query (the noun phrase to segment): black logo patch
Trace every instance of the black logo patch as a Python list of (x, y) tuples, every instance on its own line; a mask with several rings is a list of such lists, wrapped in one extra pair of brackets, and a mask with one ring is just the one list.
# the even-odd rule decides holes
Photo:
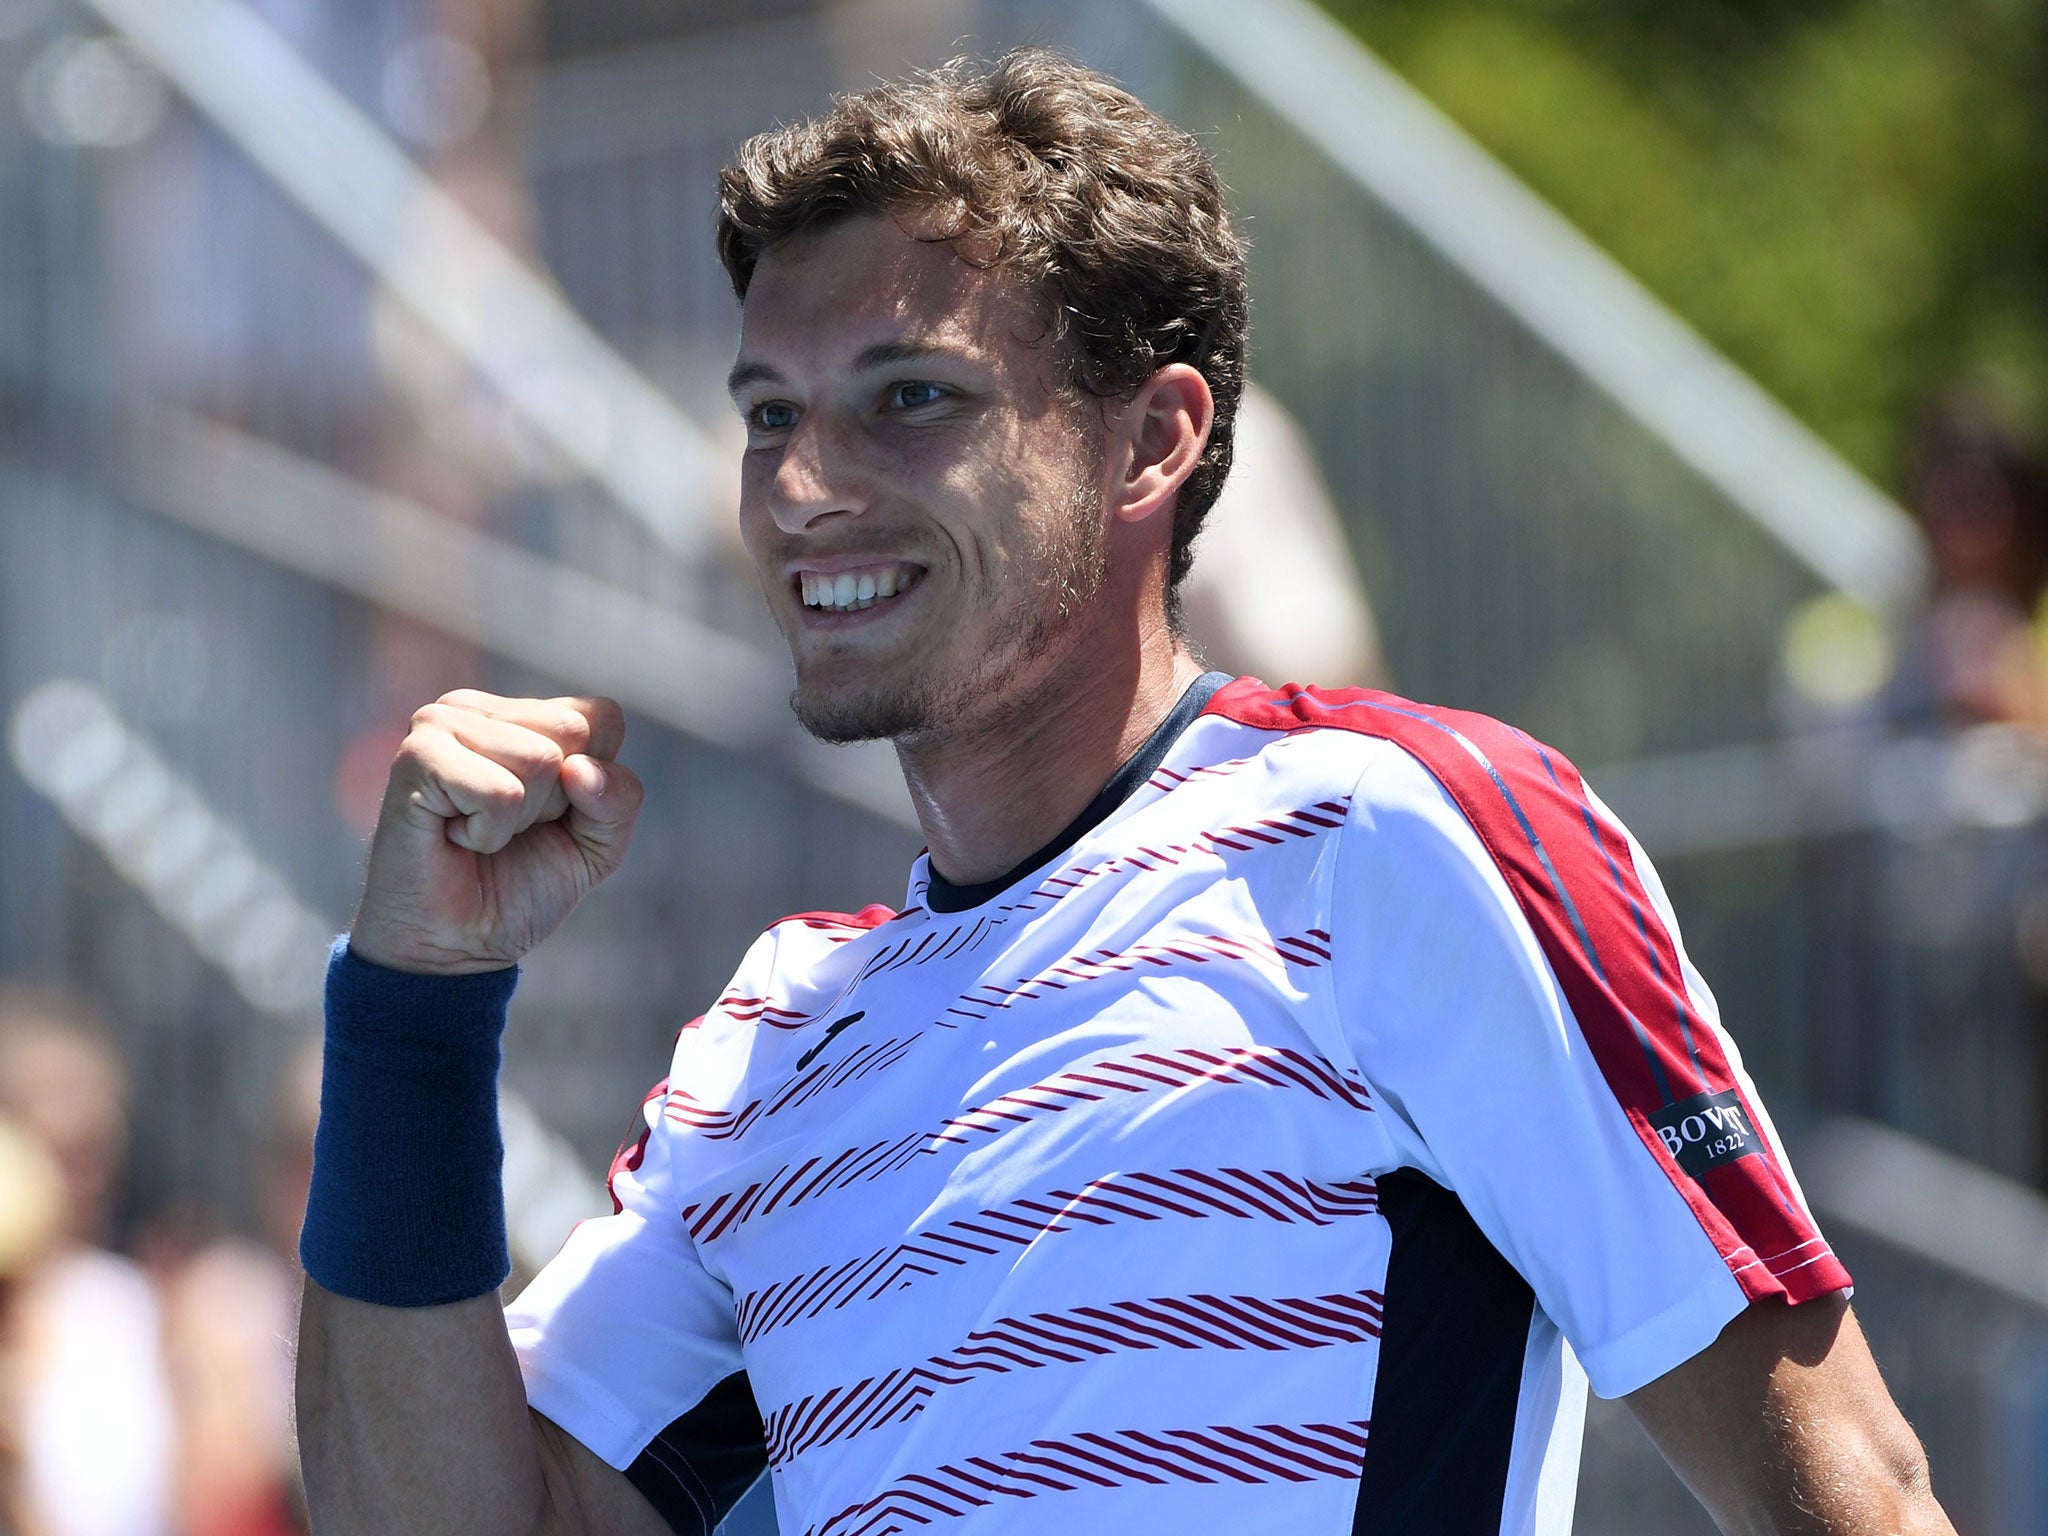
[(800, 1057), (796, 1064), (796, 1070), (801, 1071), (808, 1066), (838, 1033), (865, 1017), (865, 1011), (861, 1010), (841, 1018), (828, 1026), (823, 1037)]
[(1718, 1093), (1697, 1095), (1649, 1114), (1649, 1121), (1682, 1170), (1697, 1180), (1708, 1171), (1763, 1150), (1736, 1090), (1730, 1089)]

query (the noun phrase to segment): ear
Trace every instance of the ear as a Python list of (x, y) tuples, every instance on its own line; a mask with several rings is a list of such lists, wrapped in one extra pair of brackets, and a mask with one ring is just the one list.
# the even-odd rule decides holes
[(1207, 444), (1215, 413), (1213, 397), (1205, 377), (1190, 365), (1175, 362), (1156, 371), (1116, 417), (1115, 439), (1109, 459), (1114, 477), (1108, 496), (1108, 508), (1119, 521), (1137, 523), (1166, 507), (1195, 468)]

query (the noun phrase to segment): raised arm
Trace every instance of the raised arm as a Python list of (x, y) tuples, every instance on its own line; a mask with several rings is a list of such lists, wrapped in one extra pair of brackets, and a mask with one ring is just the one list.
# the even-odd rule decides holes
[(1736, 1317), (1705, 1351), (1625, 1398), (1646, 1432), (1728, 1536), (1956, 1536), (1934, 1496), (1923, 1449), (1890, 1397), (1846, 1299), (1839, 1293), (1791, 1307), (1777, 1300), (1757, 1303)]
[(625, 727), (610, 700), (512, 700), (464, 690), (420, 711), (394, 764), (351, 937), (330, 968), (322, 1112), (302, 1255), (308, 1271), (298, 1358), (299, 1432), (313, 1527), (318, 1535), (533, 1536), (601, 1531), (663, 1536), (669, 1529), (626, 1479), (528, 1408), (496, 1290), (507, 1274), (496, 1105), (498, 1045), (516, 962), (622, 861), (642, 791), (634, 775), (615, 761)]

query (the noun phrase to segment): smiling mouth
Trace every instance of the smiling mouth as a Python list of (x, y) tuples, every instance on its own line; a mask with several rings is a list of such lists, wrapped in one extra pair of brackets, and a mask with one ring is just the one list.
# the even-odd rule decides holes
[(844, 613), (869, 609), (896, 599), (912, 588), (923, 573), (922, 568), (905, 562), (889, 562), (834, 572), (799, 570), (795, 578), (804, 607), (827, 613)]

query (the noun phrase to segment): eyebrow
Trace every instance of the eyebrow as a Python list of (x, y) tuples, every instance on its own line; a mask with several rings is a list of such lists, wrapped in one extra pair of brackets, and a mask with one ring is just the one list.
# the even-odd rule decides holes
[(729, 395), (737, 396), (747, 387), (758, 382), (778, 382), (783, 377), (770, 366), (757, 362), (741, 362), (736, 364), (729, 373), (726, 382)]
[(966, 353), (957, 346), (932, 343), (886, 342), (873, 345), (863, 350), (855, 359), (854, 368), (857, 373), (903, 363), (925, 361), (933, 358), (964, 359)]
[[(900, 364), (925, 361), (933, 359), (967, 360), (970, 354), (955, 345), (893, 341), (874, 344), (862, 350), (854, 359), (853, 370), (858, 373)], [(784, 375), (767, 363), (744, 361), (735, 364), (727, 379), (728, 392), (735, 396), (750, 385), (762, 382), (782, 382)]]

